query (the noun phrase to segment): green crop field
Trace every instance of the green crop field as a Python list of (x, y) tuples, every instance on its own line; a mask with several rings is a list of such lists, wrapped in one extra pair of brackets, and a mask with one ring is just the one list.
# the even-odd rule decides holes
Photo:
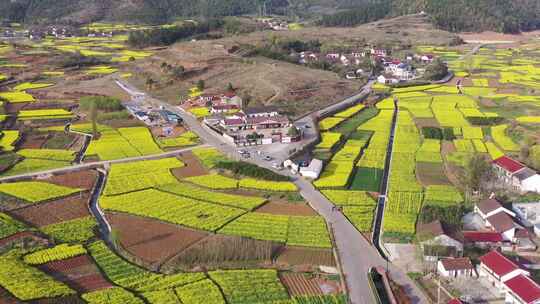
[(31, 265), (36, 265), (48, 263), (48, 262), (61, 260), (85, 254), (87, 253), (86, 249), (81, 245), (73, 245), (61, 244), (54, 247), (37, 251), (24, 256), (24, 262)]
[(0, 256), (0, 265), (2, 265), (2, 269), (0, 272), (0, 285), (21, 300), (26, 301), (43, 298), (50, 298), (75, 294), (76, 292), (63, 283), (55, 280), (53, 278), (41, 271), (24, 263), (20, 258), (16, 251)]
[(145, 270), (135, 265), (130, 263), (118, 256), (107, 247), (102, 241), (89, 244), (88, 249), (93, 258), (109, 280), (122, 287), (140, 292), (144, 292), (167, 289), (185, 285), (194, 282), (201, 280), (205, 277), (203, 273), (180, 273), (172, 275), (166, 275), (153, 273)]
[(233, 304), (256, 303), (274, 303), (289, 299), (289, 295), (282, 284), (277, 274), (277, 270), (231, 270), (227, 271), (214, 271), (209, 273), (210, 278), (220, 286), (228, 303)]
[(82, 297), (87, 303), (94, 304), (108, 303), (113, 304), (142, 304), (145, 302), (128, 291), (122, 288), (118, 287), (103, 289), (83, 294)]
[(214, 231), (247, 211), (244, 210), (196, 200), (152, 189), (144, 190), (115, 196), (103, 197), (100, 200), (100, 204), (104, 209), (109, 210), (123, 212), (157, 219), (172, 223), (203, 230)]
[(0, 213), (0, 239), (7, 237), (16, 233), (24, 231), (28, 229), (28, 227), (24, 224), (14, 219), (8, 215), (4, 213)]
[(177, 180), (170, 171), (170, 169), (185, 166), (182, 162), (175, 158), (166, 158), (164, 159), (143, 161), (111, 165), (111, 170), (108, 177), (106, 186), (104, 190), (104, 195), (115, 195), (159, 186), (177, 182)]
[(357, 167), (356, 172), (353, 178), (349, 189), (354, 190), (370, 191), (377, 192), (380, 190), (380, 186), (383, 174), (383, 170), (375, 168)]
[(218, 232), (225, 234), (242, 236), (262, 240), (266, 240), (286, 243), (290, 245), (326, 248), (330, 248), (331, 245), (326, 225), (323, 219), (319, 217), (299, 216), (291, 216), (257, 213), (248, 213), (228, 224)]
[(205, 187), (210, 189), (219, 190), (235, 189), (238, 188), (238, 180), (218, 174), (207, 174), (209, 175), (204, 175), (185, 178), (184, 180), (199, 186)]
[(134, 157), (144, 155), (158, 154), (163, 152), (154, 141), (152, 136), (146, 127), (132, 127), (130, 128), (120, 128), (117, 130), (111, 129), (100, 131), (101, 135), (98, 140), (93, 140), (89, 146), (87, 151), (87, 155), (97, 155), (102, 160), (112, 160), (122, 158)]
[(97, 227), (97, 223), (95, 219), (90, 216), (85, 217), (48, 225), (40, 228), (44, 233), (50, 236), (55, 240), (59, 242), (74, 243), (82, 243), (95, 236), (94, 231)]
[(251, 178), (244, 178), (239, 181), (239, 187), (243, 188), (259, 190), (265, 191), (286, 192), (290, 192), (298, 190), (296, 186), (293, 182), (283, 182), (273, 181), (259, 180)]
[(237, 195), (224, 193), (209, 190), (191, 185), (192, 184), (178, 182), (170, 184), (167, 184), (159, 187), (159, 190), (194, 199), (213, 203), (226, 206), (238, 208), (246, 210), (252, 210), (266, 202), (266, 199), (262, 197)]
[(29, 203), (37, 203), (67, 196), (82, 191), (79, 189), (71, 188), (43, 182), (31, 181), (26, 182), (22, 182), (6, 183), (0, 184), (0, 193), (21, 199)]

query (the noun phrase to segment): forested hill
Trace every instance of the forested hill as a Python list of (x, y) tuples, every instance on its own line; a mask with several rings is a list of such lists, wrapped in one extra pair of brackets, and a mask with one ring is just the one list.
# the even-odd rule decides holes
[[(0, 0), (0, 19), (8, 19), (12, 21), (30, 23), (53, 22), (63, 22), (84, 23), (103, 20), (116, 21), (150, 23), (162, 23), (167, 22), (177, 17), (209, 17), (257, 13), (263, 6), (261, 5), (265, 0)], [(266, 0), (267, 7), (277, 12), (283, 5), (287, 6), (287, 0)]]
[(455, 32), (466, 31), (480, 31), (489, 30), (507, 33), (532, 30), (540, 28), (540, 0), (394, 0), (392, 6), (392, 15), (398, 15), (414, 13), (424, 11), (432, 17), (434, 23), (440, 28)]
[(443, 29), (455, 32), (464, 31), (479, 31), (490, 30), (502, 32), (517, 32), (540, 28), (540, 0), (0, 0), (0, 19), (29, 23), (52, 22), (63, 22), (84, 23), (103, 20), (114, 21), (135, 21), (143, 23), (161, 23), (168, 22), (177, 17), (210, 17), (261, 13), (264, 9), (267, 13), (306, 17), (319, 18), (320, 11), (337, 13), (327, 15), (320, 20), (320, 25), (333, 26), (352, 26), (386, 17), (416, 13), (424, 11), (431, 16), (434, 24)]

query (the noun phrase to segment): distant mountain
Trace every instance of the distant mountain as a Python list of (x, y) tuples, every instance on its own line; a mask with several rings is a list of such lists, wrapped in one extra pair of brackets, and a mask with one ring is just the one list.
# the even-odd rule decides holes
[(466, 31), (482, 31), (489, 30), (507, 33), (532, 30), (540, 28), (540, 0), (393, 0), (391, 14), (396, 15), (415, 13), (424, 11), (430, 15), (434, 23), (440, 28), (455, 32)]
[[(265, 0), (0, 0), (0, 18), (7, 19), (13, 21), (29, 23), (59, 22), (85, 23), (103, 20), (132, 22), (151, 23), (163, 23), (178, 17), (218, 16), (247, 14), (256, 12), (263, 6), (259, 4)], [(267, 0), (268, 7), (277, 6), (281, 3), (286, 4), (286, 0)]]
[(424, 11), (431, 16), (432, 20), (439, 28), (455, 32), (462, 31), (479, 31), (490, 30), (502, 32), (516, 32), (536, 29), (540, 28), (540, 0), (534, 0), (0, 0), (0, 19), (29, 23), (58, 22), (86, 23), (99, 20), (120, 21), (134, 21), (144, 23), (161, 23), (170, 21), (177, 17), (209, 17), (248, 14), (266, 13), (308, 16), (311, 11), (316, 12), (311, 17), (317, 18), (319, 12), (334, 12), (322, 18), (321, 24), (331, 26), (351, 26), (390, 16), (396, 16)]

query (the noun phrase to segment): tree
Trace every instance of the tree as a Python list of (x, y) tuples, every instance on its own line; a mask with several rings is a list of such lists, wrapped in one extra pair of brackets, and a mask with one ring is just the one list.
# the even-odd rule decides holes
[(229, 82), (227, 86), (226, 90), (230, 92), (235, 91), (234, 87), (233, 87), (232, 83)]
[(432, 63), (427, 66), (425, 71), (424, 78), (428, 80), (439, 80), (445, 77), (448, 73), (448, 68), (446, 64), (439, 58), (436, 58)]
[(92, 133), (94, 138), (97, 138), (98, 134), (97, 119), (98, 115), (97, 110), (97, 106), (96, 102), (91, 102), (90, 105), (90, 116), (92, 124)]
[(172, 69), (172, 74), (175, 79), (177, 79), (181, 78), (184, 74), (185, 70), (184, 66), (180, 65), (181, 66), (177, 66), (173, 68)]
[(540, 145), (533, 145), (529, 150), (528, 160), (531, 165), (536, 169), (540, 169)]
[(291, 137), (296, 137), (300, 135), (300, 131), (295, 126), (291, 126), (288, 130), (287, 135)]
[(197, 88), (201, 91), (203, 91), (205, 88), (205, 81), (201, 79), (199, 80), (198, 80), (197, 84)]
[(147, 89), (150, 90), (152, 90), (156, 82), (156, 81), (149, 77), (146, 80), (145, 84)]
[(468, 190), (473, 191), (478, 191), (482, 193), (487, 190), (487, 186), (493, 181), (495, 177), (495, 173), (492, 166), (491, 167), (490, 161), (485, 155), (476, 154), (471, 157), (467, 163), (467, 166), (465, 166), (463, 179), (464, 183)]

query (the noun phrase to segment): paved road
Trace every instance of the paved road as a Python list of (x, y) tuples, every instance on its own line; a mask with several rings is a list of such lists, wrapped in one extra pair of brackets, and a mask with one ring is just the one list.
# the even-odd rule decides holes
[[(43, 176), (51, 174), (55, 174), (68, 172), (101, 167), (117, 163), (122, 163), (146, 160), (157, 159), (169, 157), (176, 156), (184, 152), (191, 150), (196, 147), (191, 147), (185, 148), (157, 154), (119, 159), (116, 160), (100, 161), (74, 165), (65, 167), (35, 172), (31, 172), (12, 176), (0, 177), (0, 182), (5, 182), (12, 181), (39, 176)], [(209, 145), (204, 144), (197, 147), (204, 147)]]

